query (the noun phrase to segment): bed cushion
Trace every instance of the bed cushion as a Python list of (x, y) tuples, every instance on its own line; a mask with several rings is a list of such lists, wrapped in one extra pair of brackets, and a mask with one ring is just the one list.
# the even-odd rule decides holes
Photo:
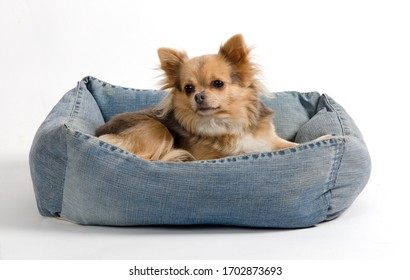
[[(41, 215), (57, 217), (77, 223), (91, 225), (129, 226), (150, 225), (188, 225), (203, 224), (282, 228), (297, 228), (308, 227), (337, 217), (349, 207), (365, 186), (370, 175), (371, 161), (361, 134), (354, 122), (342, 107), (326, 94), (291, 92), (273, 93), (274, 98), (264, 98), (264, 102), (275, 111), (274, 122), (277, 132), (282, 137), (302, 144), (294, 148), (233, 156), (220, 159), (179, 163), (171, 162), (150, 162), (94, 137), (95, 129), (118, 113), (135, 111), (155, 105), (163, 98), (165, 92), (161, 91), (131, 89), (112, 85), (92, 77), (85, 77), (58, 102), (37, 131), (30, 153), (30, 167), (38, 208)], [(322, 141), (314, 141), (317, 137), (330, 133), (332, 138)]]

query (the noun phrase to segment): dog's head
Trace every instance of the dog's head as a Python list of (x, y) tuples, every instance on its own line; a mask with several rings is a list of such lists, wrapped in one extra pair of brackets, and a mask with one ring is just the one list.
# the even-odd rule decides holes
[(158, 53), (161, 63), (161, 67), (165, 73), (165, 78), (163, 82), (163, 89), (171, 89), (172, 105), (177, 119), (183, 127), (193, 134), (213, 136), (225, 134), (236, 134), (249, 125), (249, 118), (250, 110), (257, 110), (254, 105), (258, 99), (259, 83), (256, 78), (258, 70), (250, 60), (249, 55), (250, 50), (246, 45), (242, 36), (239, 34), (234, 36), (221, 46), (218, 54), (189, 58), (185, 52), (167, 48), (159, 48)]

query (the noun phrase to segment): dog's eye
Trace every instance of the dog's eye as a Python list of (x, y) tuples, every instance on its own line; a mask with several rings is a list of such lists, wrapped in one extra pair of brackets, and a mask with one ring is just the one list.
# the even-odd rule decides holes
[(222, 88), (224, 86), (224, 82), (220, 80), (216, 80), (212, 81), (212, 86), (216, 88)]
[(191, 84), (186, 84), (188, 85), (185, 85), (184, 89), (186, 94), (190, 94), (194, 92), (195, 90), (195, 86)]

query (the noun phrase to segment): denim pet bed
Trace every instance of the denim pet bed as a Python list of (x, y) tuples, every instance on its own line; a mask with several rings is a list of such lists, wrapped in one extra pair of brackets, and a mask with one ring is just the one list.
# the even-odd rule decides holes
[[(276, 93), (274, 99), (266, 99), (265, 103), (275, 110), (274, 122), (279, 135), (303, 144), (297, 147), (274, 152), (256, 153), (224, 158), (216, 160), (179, 163), (146, 161), (128, 152), (102, 141), (94, 136), (95, 129), (118, 113), (138, 110), (155, 105), (163, 98), (164, 92), (129, 89), (111, 85), (92, 77), (86, 77), (60, 100), (37, 131), (30, 153), (30, 167), (38, 208), (41, 215), (58, 217), (81, 224), (124, 226), (145, 225), (181, 225), (210, 224), (261, 227), (290, 228), (308, 227), (337, 217), (350, 206), (368, 181), (371, 165), (367, 148), (356, 125), (343, 108), (328, 96), (314, 92), (306, 93), (290, 92)], [(334, 134), (330, 139), (316, 142), (311, 140), (326, 134)]]

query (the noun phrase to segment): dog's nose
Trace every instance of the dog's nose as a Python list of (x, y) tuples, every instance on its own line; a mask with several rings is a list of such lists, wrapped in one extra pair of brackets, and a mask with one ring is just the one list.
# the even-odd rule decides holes
[(195, 100), (197, 104), (202, 104), (206, 98), (206, 97), (204, 92), (199, 92), (201, 93), (197, 93), (195, 96)]

